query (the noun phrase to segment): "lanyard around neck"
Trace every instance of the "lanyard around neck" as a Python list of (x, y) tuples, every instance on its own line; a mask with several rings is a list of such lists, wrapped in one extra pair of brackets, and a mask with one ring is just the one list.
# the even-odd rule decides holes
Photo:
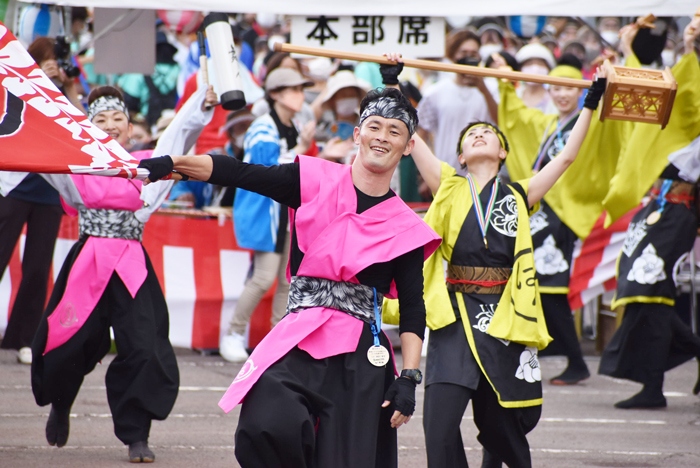
[(379, 310), (377, 299), (377, 295), (376, 288), (373, 287), (374, 297), (374, 311), (375, 317), (371, 324), (371, 331), (373, 335), (373, 346), (377, 347), (380, 346), (379, 333), (381, 330), (381, 314)]
[(543, 143), (541, 147), (536, 161), (533, 167), (533, 172), (538, 172), (540, 169), (543, 161), (548, 149), (557, 135), (561, 140), (561, 130), (567, 126), (579, 113), (578, 109), (575, 110), (561, 121), (557, 126), (556, 130), (547, 138), (548, 131), (554, 121), (551, 121), (545, 130), (542, 139)]
[(476, 185), (470, 173), (467, 174), (467, 179), (469, 183), (470, 191), (472, 197), (477, 219), (485, 246), (488, 250), (488, 245), (486, 235), (490, 222), (490, 218), (494, 207), (500, 180), (497, 176), (491, 189), (491, 193), (485, 214), (482, 208), (479, 196), (476, 189)]

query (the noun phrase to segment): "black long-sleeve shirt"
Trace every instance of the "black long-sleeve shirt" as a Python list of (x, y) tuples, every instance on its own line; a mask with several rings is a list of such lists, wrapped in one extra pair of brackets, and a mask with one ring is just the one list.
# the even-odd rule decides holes
[[(389, 292), (392, 280), (395, 281), (400, 307), (400, 333), (411, 332), (422, 338), (424, 334), (426, 315), (423, 297), (423, 246), (389, 261), (373, 264), (355, 275), (360, 283), (375, 288), (384, 294)], [(266, 196), (293, 209), (299, 208), (301, 204), (300, 172), (298, 163), (267, 166), (244, 163), (226, 156), (212, 155), (213, 168), (209, 183), (226, 186), (234, 186)], [(357, 210), (358, 214), (396, 195), (392, 190), (380, 197), (369, 196), (355, 188), (357, 196)], [(295, 226), (291, 226), (290, 272), (292, 276), (296, 275), (304, 255), (298, 247)]]

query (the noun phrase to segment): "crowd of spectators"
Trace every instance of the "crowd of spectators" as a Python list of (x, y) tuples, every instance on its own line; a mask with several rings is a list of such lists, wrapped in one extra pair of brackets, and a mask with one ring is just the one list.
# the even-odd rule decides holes
[[(368, 90), (382, 85), (378, 65), (317, 57), (293, 56), (272, 50), (275, 42), (289, 42), (291, 17), (275, 15), (231, 14), (230, 18), (240, 64), (248, 109), (232, 114), (217, 107), (213, 121), (202, 134), (193, 151), (198, 154), (216, 152), (243, 159), (245, 155), (244, 140), (245, 132), (255, 119), (268, 114), (270, 109), (265, 90), (266, 77), (277, 68), (292, 68), (314, 84), (304, 89), (305, 100), (292, 122), (299, 131), (311, 131), (314, 137), (306, 153), (347, 164), (351, 162), (355, 151), (352, 132), (358, 117), (359, 102)], [(500, 55), (512, 69), (528, 73), (546, 75), (558, 65), (565, 64), (579, 69), (583, 78), (590, 78), (605, 58), (621, 63), (630, 52), (620, 40), (620, 30), (636, 18), (612, 17), (585, 18), (551, 17), (534, 22), (535, 28), (524, 28), (525, 16), (516, 23), (511, 17), (474, 17), (467, 23), (447, 20), (444, 57), (423, 57), (431, 60), (478, 66), (493, 66), (494, 53)], [(73, 7), (72, 47), (82, 71), (82, 85), (57, 73), (52, 60), (45, 60), (42, 67), (65, 91), (73, 102), (87, 95), (90, 87), (108, 83), (115, 84), (124, 92), (135, 129), (130, 145), (133, 150), (152, 148), (174, 114), (198, 86), (198, 48), (195, 33), (184, 34), (157, 19), (156, 66), (153, 75), (127, 73), (119, 76), (97, 75), (92, 67), (94, 52), (89, 46), (92, 35), (91, 10)], [(419, 132), (439, 158), (459, 168), (453, 151), (458, 130), (474, 119), (497, 123), (498, 84), (496, 79), (406, 68), (399, 78), (402, 90), (418, 108), (420, 123)], [(655, 30), (642, 30), (630, 45), (644, 66), (659, 68), (672, 65), (683, 55), (681, 32), (689, 18), (657, 18)], [(209, 204), (232, 203), (233, 196), (217, 189), (206, 191), (190, 181), (176, 188), (170, 196), (182, 206), (202, 207)], [(409, 162), (398, 170), (391, 185), (407, 202), (430, 201), (430, 194)], [(558, 113), (544, 84), (516, 83), (518, 95), (527, 106), (548, 113)], [(43, 37), (33, 47), (49, 47), (51, 40)]]

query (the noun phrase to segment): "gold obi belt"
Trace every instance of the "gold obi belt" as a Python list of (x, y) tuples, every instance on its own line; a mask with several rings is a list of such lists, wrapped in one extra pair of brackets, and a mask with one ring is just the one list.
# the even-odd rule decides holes
[(448, 264), (446, 284), (448, 291), (476, 294), (502, 294), (510, 276), (512, 269), (508, 268), (473, 267), (463, 266), (459, 266)]

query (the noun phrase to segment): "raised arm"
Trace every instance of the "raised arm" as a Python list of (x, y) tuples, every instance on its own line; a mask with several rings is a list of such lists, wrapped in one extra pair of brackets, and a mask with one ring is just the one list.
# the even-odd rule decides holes
[(551, 188), (565, 171), (575, 160), (586, 136), (592, 119), (593, 112), (597, 107), (599, 101), (605, 90), (606, 80), (606, 66), (599, 70), (598, 77), (589, 90), (584, 103), (584, 108), (581, 112), (564, 148), (559, 155), (550, 162), (540, 171), (530, 179), (528, 190), (528, 206), (534, 206)]
[(416, 133), (413, 137), (415, 144), (411, 155), (421, 175), (433, 194), (437, 193), (441, 182), (441, 172), (442, 168), (440, 160), (436, 157), (422, 138)]
[(695, 41), (700, 34), (700, 16), (695, 15), (691, 21), (686, 27), (683, 34), (684, 50), (684, 54), (693, 54), (695, 51), (695, 47), (694, 45)]
[(558, 155), (540, 171), (530, 179), (528, 190), (528, 203), (531, 207), (541, 200), (542, 198), (556, 182), (565, 171), (575, 160), (588, 131), (593, 113), (590, 109), (584, 108), (581, 112), (576, 123), (562, 152)]
[[(411, 155), (421, 175), (433, 194), (437, 193), (440, 185), (441, 175), (441, 164), (427, 144), (417, 132), (413, 137), (415, 145)], [(385, 86), (400, 89), (398, 83), (398, 76), (403, 68), (403, 64), (401, 54), (395, 53), (383, 54), (390, 60), (397, 62), (397, 65), (380, 65), (380, 70)]]

